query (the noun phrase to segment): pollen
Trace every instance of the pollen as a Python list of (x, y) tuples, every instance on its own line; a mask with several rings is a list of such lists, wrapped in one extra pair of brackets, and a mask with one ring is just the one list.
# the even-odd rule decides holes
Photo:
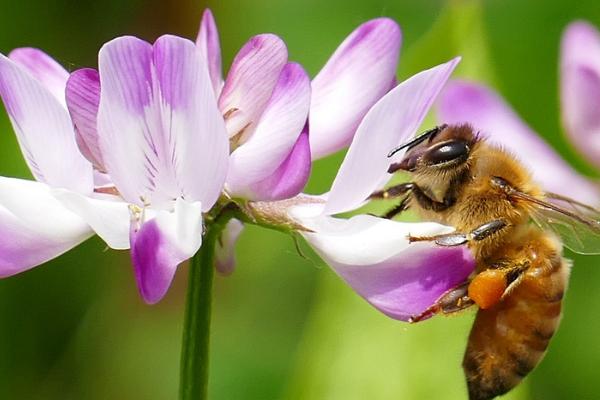
[(505, 274), (503, 271), (490, 269), (491, 270), (486, 270), (477, 275), (471, 282), (468, 289), (468, 296), (482, 309), (487, 309), (498, 303), (506, 289), (507, 285)]

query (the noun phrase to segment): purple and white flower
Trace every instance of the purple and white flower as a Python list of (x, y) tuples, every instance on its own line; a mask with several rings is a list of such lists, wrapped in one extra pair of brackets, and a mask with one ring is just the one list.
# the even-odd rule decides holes
[(203, 16), (196, 44), (207, 60), (213, 88), (218, 100), (219, 108), (225, 119), (231, 151), (225, 189), (229, 196), (251, 200), (278, 200), (292, 197), (302, 191), (310, 172), (310, 154), (306, 124), (310, 105), (311, 91), (309, 77), (299, 64), (288, 61), (287, 47), (280, 38), (272, 34), (263, 34), (252, 37), (237, 53), (224, 82), (221, 73), (221, 60), (219, 40), (216, 24), (210, 10), (206, 10)]
[[(217, 28), (211, 13), (206, 10), (202, 21), (197, 43), (207, 57), (215, 92), (220, 96), (219, 105), (226, 118), (233, 149), (231, 154), (229, 172), (226, 182), (226, 190), (231, 196), (256, 201), (274, 201), (293, 197), (302, 191), (309, 177), (312, 161), (340, 150), (349, 145), (361, 120), (372, 106), (394, 86), (401, 41), (400, 27), (390, 18), (373, 19), (357, 27), (339, 46), (312, 82), (297, 64), (287, 63), (287, 52), (283, 43), (273, 35), (259, 35), (249, 41), (236, 56), (225, 83), (221, 76), (221, 60)], [(238, 221), (231, 221), (224, 234), (225, 237), (240, 236)], [(224, 258), (232, 261), (235, 241), (221, 249)], [(222, 268), (231, 272), (232, 263)]]
[(381, 188), (392, 176), (386, 172), (390, 163), (401, 158), (403, 154), (397, 154), (391, 160), (386, 157), (389, 150), (412, 137), (418, 129), (439, 92), (460, 60), (454, 60), (422, 72), (401, 83), (389, 92), (370, 109), (360, 124), (346, 156), (329, 193), (318, 197), (299, 197), (288, 210), (288, 215), (309, 230), (301, 233), (322, 258), (359, 294), (375, 307), (390, 317), (405, 321), (424, 312), (444, 293), (465, 281), (474, 268), (474, 262), (467, 248), (443, 248), (427, 243), (409, 244), (408, 235), (433, 235), (451, 232), (453, 228), (429, 222), (419, 223), (398, 222), (367, 215), (358, 215), (344, 220), (333, 215), (357, 209), (367, 200), (371, 193)]
[[(111, 248), (130, 249), (140, 293), (147, 302), (154, 303), (164, 296), (179, 264), (197, 252), (202, 240), (202, 213), (210, 210), (221, 194), (227, 171), (229, 149), (224, 121), (217, 105), (205, 59), (192, 42), (172, 36), (163, 36), (152, 45), (134, 37), (120, 37), (104, 45), (99, 54), (99, 72), (90, 69), (75, 71), (67, 81), (66, 71), (61, 82), (51, 75), (53, 69), (36, 66), (28, 73), (10, 60), (2, 58), (1, 94), (34, 175), (54, 188), (47, 197), (70, 212), (85, 229), (85, 238), (91, 235), (90, 226)], [(29, 54), (20, 52), (19, 62), (34, 64), (37, 50)], [(57, 71), (58, 65), (44, 54), (43, 60)], [(35, 73), (42, 77), (34, 80)]]

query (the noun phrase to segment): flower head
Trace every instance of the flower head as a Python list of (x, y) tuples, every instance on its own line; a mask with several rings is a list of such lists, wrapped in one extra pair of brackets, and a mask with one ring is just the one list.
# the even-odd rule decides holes
[(231, 146), (231, 153), (225, 187), (227, 195), (253, 200), (277, 200), (291, 197), (302, 191), (310, 172), (310, 151), (308, 147), (306, 124), (310, 103), (311, 90), (308, 75), (299, 64), (288, 61), (287, 47), (280, 38), (272, 34), (263, 34), (252, 37), (237, 53), (224, 82), (221, 73), (221, 59), (217, 27), (211, 12), (207, 9), (203, 16), (196, 44), (207, 60), (214, 91), (218, 98), (219, 108), (226, 121), (227, 133)]
[(359, 208), (374, 191), (379, 189), (391, 178), (387, 171), (391, 161), (386, 156), (390, 149), (412, 137), (422, 122), (429, 109), (459, 60), (454, 60), (420, 73), (403, 82), (389, 92), (371, 108), (361, 122), (329, 193), (319, 196), (301, 196), (295, 201), (289, 201), (282, 205), (289, 217), (305, 228), (299, 231), (325, 261), (358, 293), (378, 309), (391, 317), (405, 321), (426, 311), (441, 295), (465, 281), (474, 268), (473, 260), (467, 248), (441, 248), (428, 244), (410, 244), (408, 235), (433, 235), (451, 232), (453, 228), (433, 223), (403, 223), (367, 215), (358, 215), (345, 220), (332, 215)]
[[(228, 144), (224, 122), (217, 106), (206, 62), (192, 41), (172, 36), (162, 36), (153, 45), (133, 37), (122, 37), (105, 44), (99, 54), (99, 71), (79, 70), (72, 74), (67, 89), (67, 102), (76, 127), (82, 151), (112, 183), (113, 201), (94, 201), (88, 197), (63, 194), (64, 201), (78, 211), (111, 247), (131, 246), (132, 259), (141, 293), (145, 300), (152, 303), (162, 298), (171, 282), (178, 264), (194, 255), (200, 246), (202, 238), (202, 213), (210, 210), (220, 195), (227, 172)], [(107, 213), (106, 207), (116, 207), (120, 207), (115, 225), (108, 226), (98, 213)]]
[[(112, 247), (118, 249), (130, 248), (139, 290), (146, 301), (152, 303), (162, 298), (171, 282), (178, 264), (195, 254), (202, 241), (202, 213), (210, 210), (220, 195), (227, 172), (229, 147), (224, 121), (218, 108), (205, 60), (192, 42), (172, 36), (163, 36), (152, 45), (134, 37), (122, 37), (105, 44), (99, 54), (99, 71), (88, 69), (76, 71), (70, 76), (48, 57), (38, 51), (26, 49), (17, 51), (18, 64), (1, 56), (0, 91), (34, 176), (51, 187), (18, 183), (24, 187), (36, 188), (46, 203), (60, 208), (69, 224), (57, 224), (57, 232), (52, 239), (62, 245), (37, 237), (40, 247), (53, 245), (51, 254), (37, 258), (21, 256), (24, 267), (10, 270), (16, 272), (53, 257), (91, 235), (92, 229)], [(67, 227), (83, 231), (64, 244)], [(19, 248), (28, 242), (18, 241)], [(23, 228), (21, 235), (31, 232)], [(10, 207), (7, 200), (2, 207)], [(45, 226), (38, 221), (35, 226)]]

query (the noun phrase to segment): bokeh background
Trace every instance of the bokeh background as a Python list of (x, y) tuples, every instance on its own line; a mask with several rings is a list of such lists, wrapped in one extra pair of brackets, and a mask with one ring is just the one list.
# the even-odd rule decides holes
[[(292, 0), (204, 1), (116, 0), (94, 1), (0, 0), (0, 52), (5, 54), (15, 47), (33, 46), (45, 49), (69, 69), (96, 65), (96, 53), (102, 43), (118, 35), (131, 34), (150, 40), (167, 32), (195, 38), (202, 10), (208, 6), (214, 11), (220, 31), (226, 67), (249, 36), (263, 32), (276, 32), (287, 42), (291, 59), (301, 62), (313, 77), (339, 43), (357, 25), (373, 17), (390, 16), (400, 23), (404, 36), (399, 72), (400, 79), (461, 53), (465, 59), (456, 74), (493, 85), (513, 106), (521, 116), (580, 171), (596, 178), (599, 174), (581, 160), (561, 132), (558, 110), (557, 65), (560, 33), (568, 22), (582, 18), (600, 26), (600, 8), (595, 0), (494, 0), (484, 1), (388, 0)], [(237, 248), (238, 268), (230, 278), (216, 277), (210, 391), (211, 399), (466, 399), (460, 363), (473, 312), (450, 318), (437, 318), (412, 326), (385, 318), (358, 297), (305, 247), (309, 260), (299, 256), (290, 237), (249, 226), (243, 234)], [(175, 399), (177, 394), (180, 346), (187, 268), (182, 265), (171, 290), (160, 304), (147, 307), (138, 296), (127, 252), (108, 251), (100, 240), (92, 239), (58, 259), (23, 274), (0, 281), (0, 399)], [(575, 261), (562, 324), (544, 361), (508, 399), (600, 399), (600, 264), (600, 257), (583, 257), (568, 253)], [(0, 107), (0, 175), (30, 177), (5, 114)], [(327, 189), (344, 154), (317, 162), (307, 191), (317, 193)]]

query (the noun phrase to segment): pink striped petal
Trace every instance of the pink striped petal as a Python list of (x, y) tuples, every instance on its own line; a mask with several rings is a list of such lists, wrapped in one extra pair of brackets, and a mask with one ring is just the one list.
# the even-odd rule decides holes
[(178, 198), (173, 212), (159, 211), (154, 219), (144, 222), (139, 228), (132, 220), (131, 241), (131, 255), (137, 283), (142, 298), (149, 304), (153, 304), (161, 300), (166, 293), (172, 281), (178, 265), (182, 262), (192, 257), (200, 247), (202, 239), (202, 206), (198, 203), (190, 203)]
[(563, 35), (561, 47), (561, 106), (563, 119), (566, 130), (577, 149), (592, 163), (600, 168), (600, 115), (598, 111), (600, 107), (600, 33), (591, 25), (585, 22), (576, 22), (569, 25)]
[(533, 178), (543, 186), (544, 190), (561, 194), (589, 204), (597, 204), (600, 198), (600, 193), (594, 185), (575, 171), (539, 136), (526, 125), (502, 98), (484, 86), (467, 82), (455, 81), (450, 83), (441, 96), (438, 111), (439, 120), (444, 123), (455, 124), (467, 122), (471, 124), (485, 136), (488, 140), (505, 148), (517, 157), (529, 170), (533, 174)]
[(60, 187), (86, 194), (91, 193), (93, 186), (92, 166), (80, 153), (77, 146), (71, 120), (66, 109), (46, 87), (24, 68), (0, 54), (0, 94), (17, 136), (22, 152), (31, 171), (37, 180), (54, 187)]
[(192, 42), (172, 36), (162, 36), (153, 46), (134, 37), (122, 37), (108, 43), (100, 50), (99, 63), (102, 92), (98, 117), (99, 144), (106, 168), (120, 192), (127, 201), (142, 206), (145, 200), (157, 208), (170, 208), (173, 199), (183, 196), (189, 200), (200, 200), (205, 210), (210, 209), (220, 194), (227, 170), (229, 148), (223, 119), (217, 107), (205, 62)]
[(353, 31), (342, 43), (312, 82), (312, 94), (310, 114), (310, 124), (311, 130), (310, 139), (313, 158), (320, 158), (337, 151), (349, 145), (360, 122), (372, 105), (390, 89), (390, 84), (395, 78), (401, 42), (401, 32), (399, 27), (392, 19), (380, 18), (366, 22)]
[(227, 120), (227, 130), (231, 137), (243, 131), (243, 136), (247, 136), (254, 130), (257, 123), (266, 106), (279, 79), (280, 74), (287, 61), (287, 50), (283, 41), (275, 35), (269, 34), (262, 34), (251, 38), (238, 53), (235, 58), (226, 79), (219, 101), (220, 111), (231, 116)]
[(27, 270), (59, 256), (90, 237), (93, 233), (87, 223), (70, 211), (54, 198), (51, 188), (43, 183), (19, 179), (0, 177), (0, 277), (7, 277)]
[(392, 160), (386, 156), (392, 148), (412, 137), (421, 124), (431, 106), (460, 59), (456, 58), (448, 62), (417, 74), (398, 85), (373, 106), (361, 123), (332, 186), (325, 212), (330, 215), (355, 209), (373, 192), (389, 179), (388, 168), (393, 160), (401, 158), (403, 154), (397, 154)]
[(474, 268), (474, 261), (467, 248), (441, 248), (431, 244), (417, 243), (409, 244), (407, 238), (408, 234), (426, 236), (451, 232), (452, 228), (432, 223), (402, 223), (366, 215), (359, 215), (346, 220), (325, 216), (311, 217), (316, 211), (308, 209), (320, 206), (302, 206), (294, 209), (292, 213), (303, 225), (314, 231), (310, 233), (303, 233), (304, 237), (329, 266), (360, 295), (376, 308), (392, 318), (407, 321), (412, 317), (423, 313), (444, 293), (465, 281)]
[(221, 91), (223, 84), (221, 60), (221, 54), (218, 29), (212, 13), (210, 9), (206, 9), (203, 14), (198, 35), (196, 40), (196, 44), (207, 62), (210, 77), (215, 95), (218, 97)]
[(235, 246), (240, 235), (244, 227), (243, 223), (235, 219), (231, 219), (228, 223), (220, 238), (216, 245), (215, 252), (215, 266), (217, 271), (224, 276), (230, 275), (235, 270)]
[(288, 156), (272, 175), (250, 186), (251, 198), (255, 200), (271, 201), (287, 199), (297, 195), (304, 189), (310, 175), (311, 167), (311, 157), (308, 130), (307, 127), (300, 135)]
[(265, 109), (257, 124), (256, 129), (246, 142), (233, 151), (230, 157), (229, 170), (226, 182), (229, 192), (233, 195), (249, 196), (254, 200), (265, 200), (274, 196), (269, 190), (270, 184), (259, 185), (268, 192), (262, 190), (251, 195), (250, 187), (265, 180), (269, 180), (273, 184), (272, 180), (273, 176), (290, 155), (306, 122), (310, 101), (310, 80), (301, 66), (295, 63), (288, 63), (282, 71), (279, 80)]
[(105, 171), (102, 155), (98, 143), (97, 120), (98, 109), (100, 101), (100, 79), (97, 71), (90, 68), (84, 68), (76, 71), (72, 73), (67, 82), (66, 91), (66, 100), (68, 109), (75, 128), (76, 138), (77, 143), (82, 154), (100, 171)]
[(65, 87), (69, 74), (65, 69), (52, 58), (42, 51), (34, 48), (19, 48), (14, 50), (9, 54), (9, 58), (26, 70), (51, 93), (60, 104), (65, 106)]

